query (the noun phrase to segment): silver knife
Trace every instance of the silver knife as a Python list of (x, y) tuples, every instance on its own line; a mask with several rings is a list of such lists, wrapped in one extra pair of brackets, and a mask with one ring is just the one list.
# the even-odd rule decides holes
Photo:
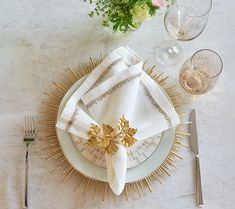
[(203, 205), (203, 201), (202, 186), (201, 181), (200, 164), (199, 156), (198, 139), (197, 133), (196, 118), (196, 114), (195, 109), (193, 109), (190, 114), (190, 122), (191, 120), (190, 128), (190, 132), (191, 136), (190, 137), (190, 141), (191, 149), (195, 156), (196, 168), (196, 189), (197, 205), (198, 207), (202, 207)]

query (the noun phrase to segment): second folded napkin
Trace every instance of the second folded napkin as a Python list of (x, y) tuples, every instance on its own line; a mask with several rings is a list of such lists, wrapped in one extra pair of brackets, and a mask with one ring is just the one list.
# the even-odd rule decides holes
[[(68, 101), (62, 113), (57, 122), (56, 126), (73, 134), (83, 140), (88, 140), (91, 126), (97, 127), (101, 127), (106, 123), (105, 129), (106, 139), (115, 135), (113, 129), (118, 129), (118, 124), (121, 118), (125, 118), (124, 123), (128, 122), (125, 138), (128, 146), (132, 144), (131, 139), (138, 140), (144, 140), (178, 124), (180, 122), (177, 114), (170, 102), (162, 90), (142, 69), (143, 61), (134, 51), (127, 47), (120, 47), (114, 51), (104, 59), (102, 63), (94, 69)], [(117, 150), (111, 154), (106, 151), (107, 179), (111, 188), (115, 194), (119, 195), (124, 190), (126, 175), (127, 158), (126, 147), (120, 143)]]

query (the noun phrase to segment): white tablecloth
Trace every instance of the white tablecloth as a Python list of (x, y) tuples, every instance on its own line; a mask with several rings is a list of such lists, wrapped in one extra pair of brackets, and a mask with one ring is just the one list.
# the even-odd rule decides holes
[[(101, 27), (98, 18), (90, 19), (87, 15), (90, 5), (78, 0), (61, 1), (63, 0), (52, 1), (28, 0), (22, 1), (10, 0), (1, 2), (0, 11), (0, 146), (0, 209), (21, 209), (22, 201), (24, 174), (24, 145), (22, 141), (24, 115), (30, 113), (36, 114), (44, 90), (49, 87), (56, 75), (64, 69), (67, 65), (73, 68), (86, 61), (91, 56), (98, 55), (100, 51), (106, 53), (121, 45), (128, 45), (150, 63), (156, 63), (154, 49), (157, 43), (169, 38), (163, 26), (163, 12), (158, 15), (135, 32), (126, 34), (115, 34)], [(198, 98), (190, 104), (198, 110), (199, 133), (201, 157), (201, 165), (205, 205), (206, 209), (234, 208), (235, 180), (234, 151), (235, 143), (233, 131), (235, 124), (235, 92), (234, 87), (235, 67), (235, 32), (234, 17), (235, 5), (234, 1), (223, 1), (215, 0), (213, 6), (208, 24), (203, 34), (193, 41), (182, 43), (187, 57), (200, 48), (211, 48), (221, 54), (224, 62), (224, 71), (218, 83), (212, 92)], [(182, 149), (183, 160), (177, 162), (177, 170), (172, 169), (172, 178), (164, 178), (164, 186), (154, 182), (154, 193), (145, 192), (143, 198), (139, 199), (137, 194), (128, 202), (121, 198), (114, 206), (112, 197), (104, 203), (97, 198), (92, 201), (88, 194), (81, 196), (81, 192), (74, 192), (74, 185), (60, 183), (63, 173), (53, 174), (49, 171), (56, 165), (52, 162), (45, 161), (46, 151), (42, 150), (43, 142), (38, 139), (32, 148), (30, 163), (30, 178), (29, 201), (30, 209), (74, 209), (81, 208), (85, 209), (98, 208), (108, 209), (115, 208), (180, 209), (195, 208), (193, 177), (193, 158), (188, 149)], [(157, 66), (171, 75), (172, 82), (178, 82), (178, 73), (179, 67), (174, 69), (165, 69), (161, 65)]]

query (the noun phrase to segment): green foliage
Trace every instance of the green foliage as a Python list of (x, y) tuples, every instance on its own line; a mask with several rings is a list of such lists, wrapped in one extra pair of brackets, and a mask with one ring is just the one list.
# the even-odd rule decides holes
[(95, 15), (100, 15), (104, 18), (103, 23), (104, 26), (112, 26), (112, 27), (114, 31), (118, 31), (125, 32), (130, 29), (135, 29), (139, 27), (143, 21), (147, 19), (147, 18), (155, 15), (157, 10), (161, 8), (152, 5), (152, 1), (150, 0), (97, 0), (95, 3), (93, 0), (89, 0), (90, 4), (95, 4), (94, 10), (89, 13), (89, 16), (92, 17)]

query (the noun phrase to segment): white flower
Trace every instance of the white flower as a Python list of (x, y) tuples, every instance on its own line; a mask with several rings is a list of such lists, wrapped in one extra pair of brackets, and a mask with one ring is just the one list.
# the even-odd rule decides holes
[(149, 12), (150, 12), (150, 10), (147, 4), (145, 3), (146, 4), (138, 5), (140, 4), (135, 4), (133, 8), (130, 11), (130, 12), (132, 15), (133, 21), (137, 24), (141, 23), (151, 18), (151, 16)]

